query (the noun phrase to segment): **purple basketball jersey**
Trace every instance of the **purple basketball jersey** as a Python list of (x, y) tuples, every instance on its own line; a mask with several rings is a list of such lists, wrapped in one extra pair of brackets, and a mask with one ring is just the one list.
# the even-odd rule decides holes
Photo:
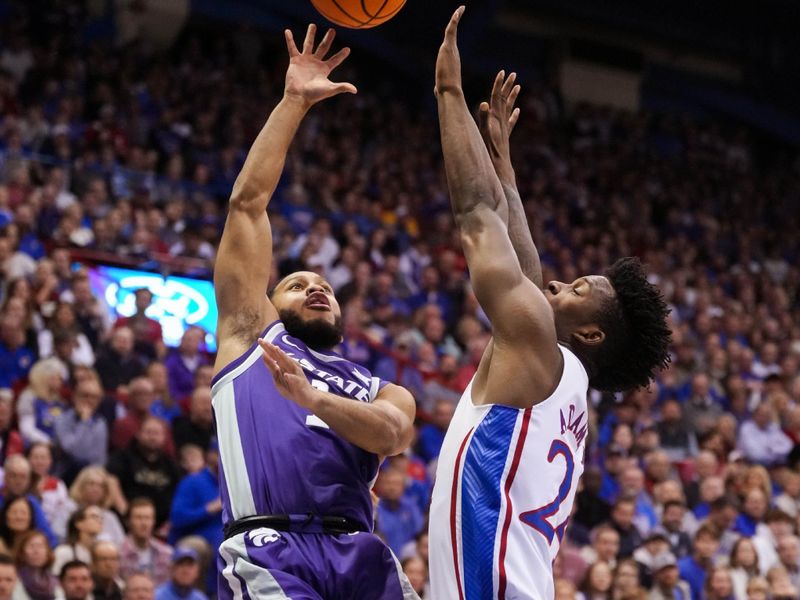
[[(224, 523), (248, 516), (268, 514), (302, 514), (333, 515), (346, 517), (360, 524), (368, 531), (372, 530), (372, 504), (369, 490), (378, 470), (378, 457), (361, 449), (345, 440), (309, 411), (282, 396), (277, 390), (258, 345), (254, 344), (247, 352), (216, 375), (212, 385), (213, 406), (220, 451), (220, 481)], [(313, 351), (298, 339), (289, 335), (279, 320), (267, 327), (262, 337), (280, 348), (302, 366), (311, 384), (321, 390), (362, 402), (371, 402), (385, 383), (371, 375), (370, 371), (331, 352)]]

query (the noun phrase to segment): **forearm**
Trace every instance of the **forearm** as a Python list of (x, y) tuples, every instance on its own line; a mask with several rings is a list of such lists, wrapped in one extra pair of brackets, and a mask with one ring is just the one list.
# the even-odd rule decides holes
[(231, 202), (246, 203), (256, 214), (265, 210), (279, 181), (290, 145), (302, 120), (308, 109), (308, 105), (298, 98), (285, 95), (273, 111), (251, 147), (241, 171), (235, 181), (231, 195)]
[(410, 442), (412, 425), (402, 411), (386, 403), (374, 404), (341, 397), (327, 392), (316, 391), (312, 412), (323, 421), (334, 431), (351, 443), (369, 452), (382, 456), (390, 456), (403, 452)]
[(462, 90), (444, 90), (437, 94), (441, 141), (451, 201), (457, 221), (470, 213), (480, 205), (484, 204), (496, 212), (504, 223), (508, 224), (508, 206), (499, 181), (477, 126), (467, 107)]
[(525, 212), (515, 180), (513, 169), (509, 169), (511, 173), (509, 180), (498, 171), (508, 207), (508, 228), (509, 236), (523, 272), (527, 278), (539, 288), (543, 288), (543, 279), (539, 254), (532, 237)]

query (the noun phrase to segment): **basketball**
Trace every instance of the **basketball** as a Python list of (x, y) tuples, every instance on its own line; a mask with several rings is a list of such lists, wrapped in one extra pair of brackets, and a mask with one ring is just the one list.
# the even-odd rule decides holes
[(389, 20), (397, 14), (405, 4), (405, 0), (312, 0), (313, 5), (328, 20), (338, 25), (349, 28), (360, 29), (371, 28), (382, 24)]

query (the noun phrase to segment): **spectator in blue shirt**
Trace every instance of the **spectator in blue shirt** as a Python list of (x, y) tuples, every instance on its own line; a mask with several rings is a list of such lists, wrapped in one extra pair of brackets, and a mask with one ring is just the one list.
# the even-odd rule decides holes
[(399, 555), (403, 546), (415, 537), (425, 524), (425, 519), (414, 501), (404, 495), (405, 481), (405, 475), (397, 469), (390, 468), (382, 472), (379, 478), (377, 489), (380, 500), (377, 511), (377, 528), (395, 554)]
[(420, 428), (418, 442), (420, 457), (428, 463), (438, 457), (443, 443), (446, 432), (454, 413), (455, 407), (449, 400), (439, 400), (436, 404), (431, 419), (431, 423), (425, 425)]
[(157, 588), (155, 595), (155, 600), (207, 600), (207, 596), (193, 587), (199, 576), (199, 558), (196, 551), (187, 547), (177, 547), (173, 556), (171, 580)]
[[(171, 527), (168, 541), (173, 544), (177, 543), (181, 538), (192, 535), (200, 536), (207, 541), (212, 549), (218, 548), (223, 540), (222, 509), (218, 476), (218, 468), (219, 454), (216, 440), (212, 440), (210, 448), (206, 453), (206, 467), (196, 473), (186, 476), (178, 485), (174, 496), (170, 515)], [(209, 571), (208, 589), (213, 590), (216, 586), (216, 569), (212, 567)]]
[(678, 563), (680, 578), (688, 582), (690, 587), (692, 600), (702, 600), (705, 581), (708, 572), (713, 565), (712, 561), (719, 547), (719, 534), (713, 527), (704, 525), (699, 528), (694, 537), (693, 544), (693, 551), (691, 555), (683, 558)]
[(10, 315), (4, 315), (0, 321), (0, 388), (11, 388), (17, 382), (27, 376), (28, 372), (35, 360), (35, 353), (25, 346), (25, 332), (21, 323)]

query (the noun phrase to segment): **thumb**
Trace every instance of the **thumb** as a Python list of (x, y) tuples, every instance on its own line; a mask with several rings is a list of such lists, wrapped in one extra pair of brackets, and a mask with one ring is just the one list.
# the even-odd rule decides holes
[(333, 88), (335, 94), (347, 93), (352, 94), (357, 94), (357, 88), (353, 84), (349, 83), (337, 83)]

